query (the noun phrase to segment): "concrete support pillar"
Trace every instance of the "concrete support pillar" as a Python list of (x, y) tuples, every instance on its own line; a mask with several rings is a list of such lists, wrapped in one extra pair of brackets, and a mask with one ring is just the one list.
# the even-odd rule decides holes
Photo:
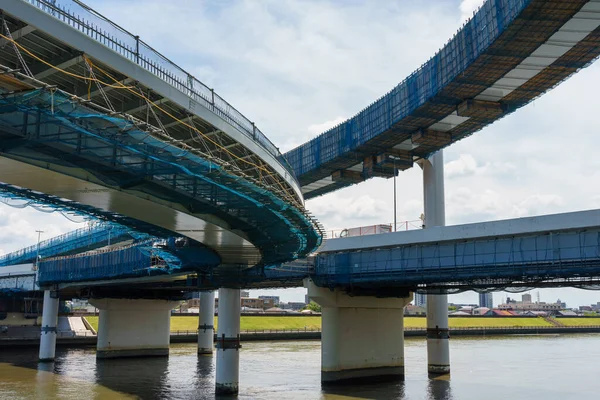
[(58, 314), (59, 302), (58, 293), (50, 290), (45, 290), (44, 293), (42, 321), (39, 356), (39, 361), (53, 361), (55, 357), (55, 352), (57, 329)]
[[(448, 300), (447, 295), (427, 295), (427, 338), (428, 372), (432, 374), (446, 374), (450, 372), (449, 344), (448, 313)], [(425, 229), (445, 225), (444, 171), (443, 151), (440, 150), (422, 163), (423, 171)]]
[(362, 380), (403, 379), (404, 375), (404, 353), (403, 318), (404, 308), (413, 298), (379, 298), (368, 296), (350, 296), (338, 289), (332, 290), (318, 287), (308, 278), (305, 282), (309, 297), (322, 306), (322, 382), (327, 383)]
[(213, 290), (209, 292), (201, 292), (200, 295), (199, 321), (198, 332), (198, 354), (213, 354), (214, 340), (214, 304), (215, 294)]
[(165, 356), (169, 355), (170, 329), (170, 322), (171, 310), (180, 303), (173, 301), (154, 299), (117, 299), (105, 298), (103, 299), (90, 299), (90, 304), (99, 309), (99, 318), (97, 348), (97, 358), (112, 358), (150, 356)]
[(240, 326), (240, 314), (241, 310), (240, 297), (240, 290), (236, 289), (220, 288), (219, 293), (218, 322), (218, 329), (216, 345), (217, 350), (216, 369), (216, 394), (238, 394), (239, 376)]

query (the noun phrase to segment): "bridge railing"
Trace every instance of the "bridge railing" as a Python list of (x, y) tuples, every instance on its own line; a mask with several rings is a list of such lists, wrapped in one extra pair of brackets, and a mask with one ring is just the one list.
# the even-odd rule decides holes
[(76, 0), (26, 0), (31, 4), (74, 28), (152, 73), (230, 123), (272, 155), (281, 163), (290, 175), (291, 179), (296, 180), (294, 172), (277, 147), (258, 129), (256, 125), (235, 108), (206, 85), (161, 54), (146, 43), (138, 36), (131, 33), (84, 4)]
[(370, 225), (366, 226), (351, 228), (335, 229), (326, 231), (327, 239), (343, 238), (345, 237), (360, 236), (376, 234), (389, 233), (399, 231), (405, 231), (418, 229), (422, 229), (423, 225), (423, 220), (409, 220), (407, 221), (396, 222), (394, 230), (394, 223)]
[(0, 266), (20, 264), (30, 262), (35, 262), (38, 253), (40, 257), (47, 257), (60, 255), (74, 250), (81, 249), (91, 246), (100, 242), (110, 242), (111, 239), (116, 240), (129, 232), (127, 228), (109, 224), (100, 224), (98, 225), (85, 227), (42, 241), (38, 244), (34, 245), (0, 256)]

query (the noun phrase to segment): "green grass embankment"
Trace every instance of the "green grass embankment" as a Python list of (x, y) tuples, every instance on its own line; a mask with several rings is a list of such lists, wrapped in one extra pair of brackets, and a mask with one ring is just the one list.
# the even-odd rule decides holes
[[(241, 316), (241, 331), (247, 330), (304, 329), (321, 329), (321, 317), (317, 316), (302, 317), (298, 316)], [(509, 317), (483, 318), (463, 317), (465, 318), (449, 318), (449, 324), (451, 328), (473, 328), (484, 327), (488, 328), (499, 327), (536, 327), (553, 326), (542, 318), (535, 317), (529, 318), (513, 318)], [(171, 331), (196, 331), (198, 324), (198, 317), (171, 316)], [(590, 319), (589, 324), (587, 318), (566, 318), (559, 321), (567, 326), (600, 325), (600, 319)], [(406, 328), (426, 328), (426, 319), (421, 317), (404, 317), (404, 324)], [(86, 317), (91, 326), (98, 330), (98, 316)], [(215, 316), (215, 328), (218, 320)]]
[(583, 327), (588, 326), (600, 326), (600, 318), (584, 317), (580, 318), (556, 318), (554, 319), (563, 325), (571, 327), (572, 326), (579, 326)]
[[(317, 316), (297, 317), (293, 316), (289, 317), (273, 316), (260, 317), (248, 316), (241, 316), (241, 330), (257, 330), (296, 329), (320, 329), (321, 325), (321, 317)], [(171, 316), (171, 331), (195, 331), (198, 326), (198, 317)], [(98, 316), (89, 316), (85, 317), (93, 328), (97, 331), (98, 327)], [(214, 323), (217, 328), (217, 318), (215, 317)]]

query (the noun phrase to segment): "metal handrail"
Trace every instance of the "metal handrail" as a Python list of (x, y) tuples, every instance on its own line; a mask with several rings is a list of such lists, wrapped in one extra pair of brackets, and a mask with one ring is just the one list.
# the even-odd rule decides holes
[(292, 168), (276, 146), (258, 129), (256, 125), (206, 85), (161, 54), (138, 37), (78, 0), (24, 0), (29, 3), (111, 49), (168, 83), (236, 127), (247, 137), (252, 140), (278, 160), (298, 185), (299, 183)]

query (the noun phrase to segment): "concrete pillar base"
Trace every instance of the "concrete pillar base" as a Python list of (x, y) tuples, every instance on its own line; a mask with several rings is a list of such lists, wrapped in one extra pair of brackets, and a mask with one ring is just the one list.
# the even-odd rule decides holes
[(151, 348), (129, 349), (125, 349), (119, 350), (115, 349), (105, 350), (97, 350), (96, 357), (99, 359), (127, 358), (132, 357), (144, 357), (165, 356), (169, 356), (169, 347), (165, 348)]
[(168, 356), (169, 352), (170, 332), (170, 322), (171, 310), (179, 304), (175, 301), (140, 299), (92, 299), (88, 302), (100, 310), (99, 317), (97, 348), (97, 358), (102, 359), (136, 357)]
[(214, 304), (215, 294), (214, 290), (209, 292), (200, 292), (200, 299), (199, 321), (198, 332), (198, 355), (212, 355), (214, 346)]
[(404, 366), (399, 366), (395, 367), (382, 367), (364, 368), (350, 369), (339, 371), (321, 371), (321, 381), (324, 383), (346, 383), (351, 380), (353, 383), (364, 382), (364, 383), (375, 382), (404, 380)]
[(369, 296), (353, 297), (338, 289), (332, 291), (327, 288), (319, 288), (308, 278), (304, 283), (308, 290), (308, 296), (322, 306), (322, 382), (327, 384), (352, 380), (361, 381), (401, 380), (404, 376), (404, 356), (403, 317), (404, 307), (412, 300), (412, 296), (405, 298), (378, 298)]
[(216, 383), (215, 390), (215, 394), (218, 395), (237, 395), (239, 392), (239, 385), (237, 384), (226, 384)]
[(220, 288), (219, 295), (218, 332), (216, 346), (216, 357), (215, 390), (217, 395), (234, 395), (238, 393), (239, 387), (239, 360), (241, 347), (239, 342), (240, 334), (240, 290), (236, 289)]
[(58, 315), (59, 299), (57, 293), (52, 291), (46, 290), (44, 292), (43, 309), (39, 354), (39, 361), (44, 362), (50, 362), (54, 361), (55, 355)]
[(445, 375), (450, 373), (450, 366), (448, 365), (437, 365), (429, 364), (428, 367), (428, 374), (433, 375)]

